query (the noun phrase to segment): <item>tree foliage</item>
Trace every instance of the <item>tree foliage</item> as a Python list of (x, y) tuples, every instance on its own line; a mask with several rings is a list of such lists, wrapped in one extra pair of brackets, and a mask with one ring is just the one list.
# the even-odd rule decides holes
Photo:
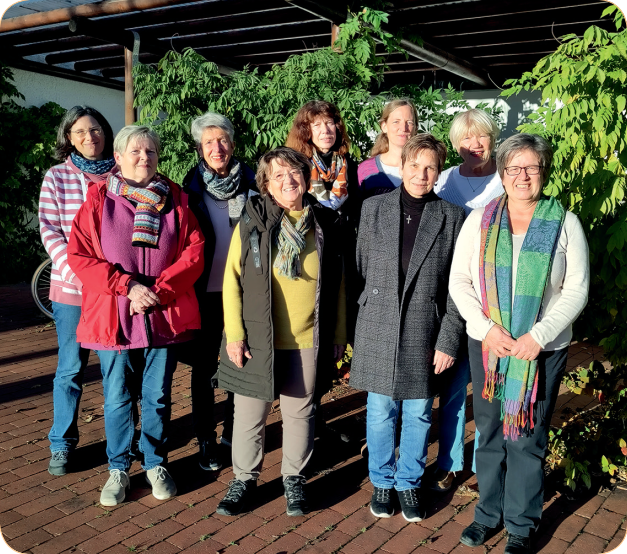
[(52, 155), (56, 137), (56, 129), (64, 112), (60, 106), (51, 102), (39, 107), (21, 107), (16, 101), (24, 98), (15, 87), (11, 70), (0, 61), (0, 155), (2, 162), (0, 169), (0, 264), (3, 268), (0, 283), (15, 282), (30, 278), (34, 270), (40, 262), (44, 253), (38, 230), (37, 217), (39, 193), (44, 173), (55, 163)]
[[(376, 95), (371, 94), (372, 86), (381, 84), (385, 67), (384, 58), (376, 54), (377, 40), (389, 51), (399, 51), (398, 38), (382, 30), (382, 24), (387, 23), (387, 14), (371, 8), (364, 8), (349, 15), (347, 22), (342, 26), (335, 49), (330, 47), (290, 57), (285, 64), (273, 66), (271, 70), (263, 74), (248, 68), (230, 75), (220, 75), (214, 65), (189, 48), (182, 53), (169, 52), (156, 66), (138, 65), (135, 71), (136, 105), (141, 106), (139, 122), (156, 127), (166, 147), (160, 161), (160, 170), (176, 181), (180, 181), (188, 169), (198, 162), (189, 130), (192, 119), (208, 110), (224, 113), (235, 125), (236, 156), (253, 166), (264, 152), (284, 143), (297, 110), (307, 101), (321, 99), (335, 104), (340, 110), (352, 142), (351, 155), (359, 160), (368, 156), (375, 134), (379, 130), (378, 121), (383, 105), (390, 97), (410, 96), (418, 105), (421, 131), (429, 130), (448, 142), (448, 131), (454, 110), (469, 108), (461, 93), (450, 88), (444, 91), (430, 89), (424, 90), (416, 86), (396, 87)], [(459, 163), (455, 152), (451, 149), (449, 163)]]
[[(552, 142), (555, 153), (553, 167), (545, 189), (546, 193), (557, 197), (582, 220), (590, 248), (591, 278), (589, 302), (576, 327), (576, 334), (604, 347), (606, 356), (614, 366), (614, 375), (624, 376), (627, 356), (627, 206), (625, 199), (627, 156), (626, 84), (627, 78), (627, 35), (622, 14), (614, 5), (602, 12), (604, 16), (613, 15), (617, 32), (608, 32), (596, 26), (589, 27), (582, 37), (571, 34), (564, 37), (556, 52), (540, 60), (532, 71), (506, 83), (511, 87), (502, 94), (506, 96), (529, 90), (541, 91), (543, 104), (519, 130), (540, 134)], [(589, 483), (588, 465), (609, 468), (619, 461), (624, 466), (625, 457), (618, 444), (626, 439), (627, 396), (606, 391), (605, 396), (612, 399), (605, 419), (614, 420), (615, 426), (594, 426), (586, 418), (578, 420), (584, 432), (565, 430), (553, 436), (552, 449), (566, 460), (568, 484), (575, 485), (577, 475)], [(597, 395), (609, 386), (601, 384), (605, 370), (594, 367), (597, 388), (575, 386), (575, 382), (585, 382), (592, 370), (580, 370), (570, 378), (571, 391)], [(605, 378), (617, 390), (626, 383), (609, 376)]]

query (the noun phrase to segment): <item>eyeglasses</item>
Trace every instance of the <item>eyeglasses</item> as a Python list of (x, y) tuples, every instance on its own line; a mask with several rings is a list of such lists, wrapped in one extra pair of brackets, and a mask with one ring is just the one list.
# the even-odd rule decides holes
[(506, 173), (510, 176), (517, 176), (524, 170), (527, 175), (535, 175), (539, 174), (543, 166), (537, 165), (530, 165), (532, 166), (523, 167), (513, 166), (505, 168)]
[(76, 136), (80, 138), (84, 138), (86, 137), (88, 133), (95, 136), (99, 136), (103, 133), (102, 127), (94, 127), (87, 130), (83, 130), (83, 129), (75, 131), (74, 130), (70, 131), (72, 133), (76, 135)]
[(302, 171), (299, 169), (293, 169), (286, 173), (279, 173), (269, 178), (279, 182), (284, 182), (290, 177), (291, 179), (298, 180), (302, 175)]

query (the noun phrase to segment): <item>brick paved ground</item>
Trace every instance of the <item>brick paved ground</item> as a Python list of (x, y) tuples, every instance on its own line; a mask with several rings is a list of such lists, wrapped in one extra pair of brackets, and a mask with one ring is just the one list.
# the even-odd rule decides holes
[[(267, 451), (256, 503), (250, 513), (237, 518), (220, 517), (214, 511), (233, 475), (229, 465), (216, 475), (200, 470), (195, 457), (196, 445), (191, 426), (189, 370), (180, 365), (175, 375), (169, 469), (178, 484), (179, 496), (163, 503), (152, 498), (137, 462), (131, 470), (132, 493), (122, 505), (107, 510), (98, 504), (100, 489), (107, 479), (103, 419), (103, 400), (96, 355), (92, 355), (86, 374), (79, 422), (81, 441), (77, 454), (78, 472), (56, 478), (47, 473), (49, 455), (47, 435), (52, 421), (52, 381), (56, 365), (56, 336), (54, 328), (37, 315), (26, 285), (0, 288), (0, 527), (5, 540), (14, 550), (36, 554), (55, 554), (64, 552), (120, 554), (148, 551), (153, 554), (199, 553), (341, 553), (436, 554), (484, 552), (481, 548), (471, 549), (457, 544), (461, 531), (473, 518), (475, 498), (452, 493), (432, 497), (427, 519), (419, 524), (408, 524), (399, 514), (388, 520), (377, 520), (370, 514), (368, 505), (372, 489), (360, 451), (364, 439), (365, 395), (352, 390), (340, 397), (329, 396), (325, 405), (328, 419), (353, 439), (348, 444), (337, 441), (317, 444), (311, 471), (310, 492), (315, 510), (308, 517), (287, 518), (280, 477), (280, 411), (274, 409), (268, 420)], [(559, 493), (549, 479), (538, 550), (544, 554), (595, 554), (615, 549), (626, 534), (627, 490), (593, 492), (572, 502)], [(585, 407), (588, 400), (563, 392), (559, 398), (555, 421)], [(599, 350), (585, 344), (571, 348), (570, 364), (588, 362)], [(467, 461), (471, 456), (474, 425), (469, 407), (467, 430)], [(503, 553), (505, 540), (501, 533), (486, 548), (494, 554)], [(457, 476), (456, 485), (472, 486), (476, 481), (468, 469)], [(432, 464), (437, 448), (437, 421), (428, 453)], [(218, 419), (224, 396), (217, 397)]]

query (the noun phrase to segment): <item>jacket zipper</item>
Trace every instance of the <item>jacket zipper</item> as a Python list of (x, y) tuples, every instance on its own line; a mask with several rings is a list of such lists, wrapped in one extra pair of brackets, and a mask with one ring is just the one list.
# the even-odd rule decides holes
[(269, 289), (270, 311), (271, 344), (271, 356), (272, 380), (271, 385), (273, 400), (275, 395), (275, 370), (274, 365), (275, 355), (274, 334), (274, 330), (272, 312), (272, 261), (272, 249), (274, 232), (278, 225), (278, 224), (271, 228), (269, 238), (268, 281)]

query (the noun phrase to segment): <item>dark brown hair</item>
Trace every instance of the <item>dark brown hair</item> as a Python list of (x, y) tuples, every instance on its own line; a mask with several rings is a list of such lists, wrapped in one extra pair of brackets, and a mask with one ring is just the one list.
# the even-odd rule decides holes
[(75, 148), (71, 143), (69, 137), (71, 128), (79, 118), (86, 116), (90, 116), (94, 118), (103, 130), (104, 138), (104, 146), (103, 155), (105, 159), (113, 157), (113, 133), (110, 125), (103, 115), (95, 109), (84, 105), (79, 105), (71, 108), (65, 113), (59, 125), (57, 132), (57, 139), (55, 149), (55, 158), (60, 161), (64, 161), (72, 152), (76, 152)]
[(444, 143), (428, 133), (422, 133), (414, 136), (409, 139), (402, 149), (401, 158), (402, 167), (407, 161), (415, 159), (421, 151), (430, 150), (436, 153), (438, 160), (438, 173), (441, 173), (445, 163), (447, 154), (447, 148)]
[(263, 196), (267, 195), (268, 186), (268, 182), (271, 176), (272, 160), (281, 160), (283, 164), (293, 168), (301, 169), (303, 176), (308, 189), (311, 173), (311, 167), (308, 158), (302, 153), (288, 147), (282, 146), (274, 149), (264, 154), (259, 160), (256, 175), (256, 181), (259, 192)]
[(343, 156), (347, 154), (351, 144), (347, 134), (346, 128), (339, 111), (336, 106), (328, 102), (319, 100), (316, 100), (305, 103), (296, 114), (293, 124), (286, 141), (286, 146), (304, 154), (310, 159), (313, 155), (313, 150), (314, 146), (312, 142), (311, 124), (318, 116), (326, 116), (333, 120), (337, 129), (336, 138), (336, 142), (332, 148), (333, 151), (338, 153)]

